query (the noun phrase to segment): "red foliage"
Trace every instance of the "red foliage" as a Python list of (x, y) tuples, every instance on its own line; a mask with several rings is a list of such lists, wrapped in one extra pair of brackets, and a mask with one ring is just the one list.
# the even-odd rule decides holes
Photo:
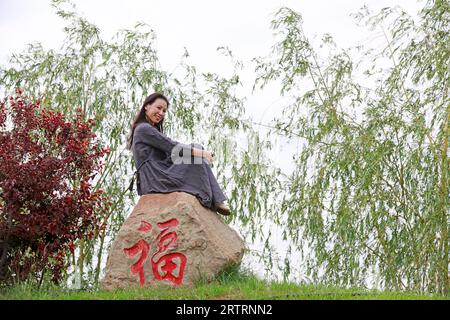
[(68, 121), (61, 113), (48, 110), (40, 106), (40, 102), (31, 103), (21, 96), (22, 92), (16, 92), (18, 96), (0, 101), (0, 279), (9, 279), (14, 275), (20, 279), (24, 279), (32, 273), (51, 269), (55, 281), (59, 280), (64, 261), (65, 252), (72, 250), (74, 241), (93, 233), (100, 225), (99, 214), (103, 209), (103, 191), (94, 191), (91, 182), (102, 167), (101, 159), (108, 150), (97, 143), (91, 129), (95, 124), (92, 119), (85, 120), (79, 109), (75, 119)]

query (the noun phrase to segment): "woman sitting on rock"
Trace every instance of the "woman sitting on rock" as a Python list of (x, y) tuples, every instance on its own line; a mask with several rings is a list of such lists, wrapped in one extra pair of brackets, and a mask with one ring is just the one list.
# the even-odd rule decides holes
[(230, 215), (230, 210), (225, 203), (226, 197), (222, 191), (209, 165), (213, 160), (213, 154), (205, 150), (199, 145), (186, 145), (170, 139), (163, 132), (163, 121), (169, 105), (168, 99), (160, 93), (154, 93), (146, 98), (138, 114), (133, 122), (129, 139), (129, 147), (132, 151), (137, 171), (137, 191), (139, 195), (155, 193), (185, 192), (196, 196), (201, 204), (224, 215)]

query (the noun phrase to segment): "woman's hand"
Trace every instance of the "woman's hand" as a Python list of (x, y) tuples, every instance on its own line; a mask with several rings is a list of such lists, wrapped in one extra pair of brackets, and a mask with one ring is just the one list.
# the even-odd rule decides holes
[(208, 162), (209, 164), (213, 164), (212, 163), (214, 159), (214, 154), (208, 151), (204, 150), (203, 151), (203, 158), (205, 158)]
[(214, 155), (213, 153), (206, 150), (196, 149), (198, 148), (193, 148), (192, 151), (192, 155), (195, 157), (201, 157), (207, 160), (211, 166), (214, 159)]

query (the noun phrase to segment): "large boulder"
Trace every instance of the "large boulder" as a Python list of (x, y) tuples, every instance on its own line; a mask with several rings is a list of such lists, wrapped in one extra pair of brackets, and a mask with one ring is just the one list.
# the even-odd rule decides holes
[(174, 286), (185, 285), (190, 285), (199, 280), (209, 280), (229, 266), (241, 263), (244, 251), (244, 242), (237, 232), (224, 223), (218, 214), (202, 206), (194, 196), (180, 191), (166, 194), (150, 194), (141, 196), (129, 217), (125, 221), (112, 244), (106, 265), (105, 276), (101, 283), (103, 289), (110, 290), (118, 288), (141, 287), (162, 283)]

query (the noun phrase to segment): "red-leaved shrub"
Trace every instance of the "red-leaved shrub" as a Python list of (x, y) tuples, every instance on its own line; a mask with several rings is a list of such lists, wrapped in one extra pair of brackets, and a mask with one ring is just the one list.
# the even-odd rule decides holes
[(103, 191), (93, 191), (91, 183), (102, 167), (101, 158), (109, 151), (98, 144), (92, 130), (94, 119), (85, 120), (79, 108), (74, 120), (68, 121), (61, 113), (48, 110), (41, 106), (39, 101), (32, 103), (21, 95), (22, 91), (18, 89), (16, 97), (11, 97), (0, 102), (0, 280), (5, 281), (13, 279), (21, 280), (40, 274), (44, 271), (50, 271), (55, 282), (60, 280), (62, 270), (65, 266), (65, 253), (73, 249), (73, 243), (76, 239), (92, 237), (93, 233), (101, 226), (99, 217), (103, 209)]

